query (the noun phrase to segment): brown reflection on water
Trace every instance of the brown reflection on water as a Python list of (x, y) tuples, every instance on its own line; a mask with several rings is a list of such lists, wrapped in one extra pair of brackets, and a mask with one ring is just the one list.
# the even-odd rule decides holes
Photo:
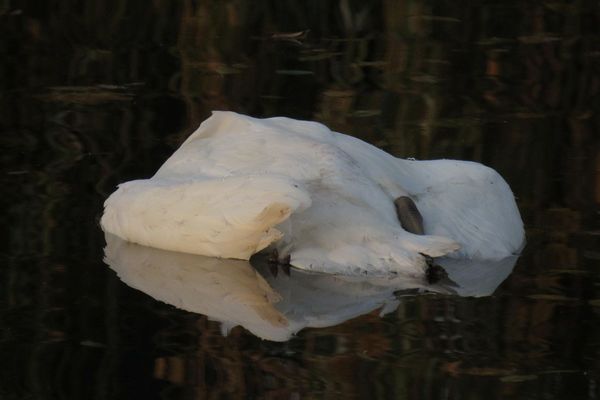
[[(600, 10), (596, 1), (465, 3), (416, 1), (330, 2), (156, 1), (145, 3), (114, 1), (6, 2), (0, 5), (0, 121), (2, 151), (3, 222), (8, 231), (0, 280), (0, 353), (11, 368), (0, 371), (0, 392), (12, 398), (110, 398), (127, 397), (214, 398), (221, 396), (283, 398), (491, 398), (599, 398), (600, 232), (600, 53), (599, 42)], [(335, 327), (305, 330), (287, 344), (264, 343), (237, 327), (224, 339), (217, 324), (154, 301), (120, 284), (101, 262), (103, 239), (96, 222), (104, 199), (117, 182), (150, 175), (213, 109), (227, 109), (259, 116), (283, 115), (321, 121), (334, 129), (355, 135), (401, 157), (470, 159), (483, 162), (499, 170), (513, 187), (528, 230), (528, 245), (515, 272), (491, 298), (471, 299), (437, 296), (407, 298), (396, 312), (381, 319), (375, 312)]]

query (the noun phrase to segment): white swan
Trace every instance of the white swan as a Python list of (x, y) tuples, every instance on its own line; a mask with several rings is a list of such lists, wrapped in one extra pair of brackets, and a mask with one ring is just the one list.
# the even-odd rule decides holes
[[(290, 263), (299, 268), (345, 274), (397, 272), (422, 277), (429, 257), (450, 256), (491, 259), (504, 257), (519, 251), (524, 241), (523, 225), (510, 188), (497, 172), (478, 163), (448, 160), (420, 161), (398, 159), (358, 139), (332, 131), (318, 123), (282, 118), (257, 119), (230, 112), (214, 112), (164, 164), (152, 178), (124, 183), (107, 199), (101, 223), (104, 230), (132, 242), (163, 249), (226, 258), (248, 259), (251, 255), (272, 245), (282, 258), (290, 255)], [(423, 217), (424, 235), (407, 232), (400, 224), (393, 201), (400, 197), (411, 197)]]

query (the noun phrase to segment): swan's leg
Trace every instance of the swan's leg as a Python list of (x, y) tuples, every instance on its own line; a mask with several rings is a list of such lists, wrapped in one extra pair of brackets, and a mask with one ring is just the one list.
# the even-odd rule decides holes
[(291, 257), (289, 254), (281, 258), (280, 259), (278, 250), (275, 247), (268, 258), (269, 269), (272, 275), (276, 278), (278, 274), (279, 268), (283, 271), (285, 275), (290, 276), (290, 261)]
[(424, 258), (427, 265), (426, 273), (426, 279), (429, 284), (433, 284), (437, 283), (442, 280), (450, 280), (447, 273), (441, 265), (436, 264), (433, 258), (425, 254), (421, 253)]
[(395, 199), (394, 202), (396, 208), (397, 216), (403, 229), (413, 234), (422, 235), (424, 234), (423, 219), (413, 200), (410, 197), (402, 196)]

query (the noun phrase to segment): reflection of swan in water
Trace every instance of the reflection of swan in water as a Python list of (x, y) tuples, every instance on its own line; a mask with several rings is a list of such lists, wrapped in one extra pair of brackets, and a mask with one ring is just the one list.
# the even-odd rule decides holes
[(204, 314), (213, 320), (220, 321), (224, 332), (237, 325), (241, 325), (260, 338), (278, 341), (288, 340), (294, 333), (306, 327), (320, 327), (331, 326), (380, 308), (382, 314), (395, 310), (400, 301), (395, 294), (402, 290), (423, 289), (434, 292), (473, 296), (489, 296), (511, 271), (516, 261), (516, 256), (494, 261), (478, 261), (440, 260), (453, 282), (451, 287), (440, 285), (429, 285), (422, 279), (379, 277), (361, 278), (309, 272), (293, 269), (289, 276), (280, 272), (275, 276), (269, 272), (270, 267), (259, 259), (255, 270), (247, 261), (220, 259), (161, 250), (126, 242), (113, 235), (106, 234), (105, 260), (125, 283), (159, 300), (188, 311)]
[(125, 283), (159, 300), (185, 310), (203, 314), (224, 324), (224, 330), (229, 326), (241, 325), (258, 336), (268, 335), (274, 338), (285, 338), (288, 331), (286, 318), (272, 305), (281, 298), (258, 273), (251, 267), (247, 261), (222, 259), (173, 252), (142, 246), (127, 242), (113, 235), (106, 234), (105, 262), (112, 268)]
[(502, 258), (518, 252), (523, 242), (523, 226), (510, 188), (495, 171), (478, 163), (449, 160), (419, 161), (398, 159), (358, 139), (331, 131), (321, 124), (284, 118), (256, 119), (229, 112), (215, 112), (164, 164), (152, 178), (124, 183), (106, 202), (102, 223), (104, 230), (132, 242), (168, 250), (219, 257), (245, 259), (270, 245), (276, 249), (281, 258), (302, 269), (351, 275), (396, 273), (419, 278), (425, 273), (432, 257), (447, 255), (476, 258)]

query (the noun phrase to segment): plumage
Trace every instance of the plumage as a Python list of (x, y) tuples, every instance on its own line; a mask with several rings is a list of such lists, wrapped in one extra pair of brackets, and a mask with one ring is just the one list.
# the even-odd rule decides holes
[[(432, 257), (449, 256), (494, 259), (519, 252), (524, 239), (523, 225), (510, 188), (497, 172), (478, 163), (452, 160), (419, 161), (398, 159), (358, 139), (331, 131), (322, 124), (285, 118), (256, 119), (230, 112), (214, 112), (163, 165), (152, 178), (124, 183), (107, 199), (101, 223), (104, 230), (132, 242), (163, 249), (226, 258), (247, 259), (253, 254), (272, 245), (282, 257), (289, 255), (291, 264), (304, 269), (349, 274), (396, 272), (421, 277), (426, 268), (425, 255)], [(399, 223), (394, 200), (403, 196), (411, 197), (423, 218), (424, 236), (408, 232)]]

